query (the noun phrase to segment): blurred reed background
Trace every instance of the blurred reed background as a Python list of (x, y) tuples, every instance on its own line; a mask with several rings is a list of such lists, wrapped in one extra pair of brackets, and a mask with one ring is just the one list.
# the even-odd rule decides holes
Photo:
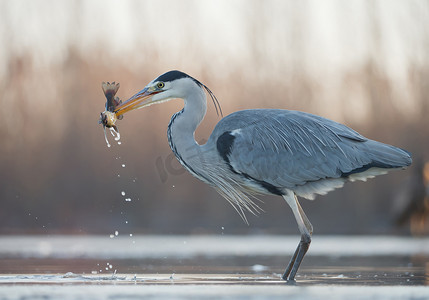
[[(221, 103), (225, 115), (246, 108), (281, 108), (307, 111), (344, 123), (370, 138), (393, 144), (411, 151), (415, 159), (414, 165), (406, 171), (394, 172), (363, 183), (348, 184), (342, 189), (311, 201), (303, 200), (302, 204), (318, 233), (428, 233), (424, 212), (410, 229), (408, 216), (403, 221), (404, 227), (395, 226), (395, 221), (411, 200), (414, 186), (421, 188), (421, 167), (428, 158), (429, 130), (429, 1), (226, 1), (106, 1), (2, 0), (0, 4), (0, 132), (1, 136), (0, 151), (0, 233), (171, 233), (246, 233), (259, 232), (297, 234), (297, 228), (289, 208), (280, 197), (263, 197), (265, 213), (257, 217), (249, 216), (250, 226), (245, 225), (229, 204), (212, 189), (185, 172), (173, 158), (167, 142), (166, 129), (171, 115), (184, 104), (179, 100), (129, 113), (119, 124), (122, 144), (107, 148), (101, 127), (97, 122), (105, 101), (101, 88), (101, 81), (120, 81), (119, 97), (124, 100), (142, 88), (151, 80), (165, 71), (179, 69), (195, 77), (210, 87)], [(196, 133), (196, 139), (203, 142), (220, 119), (210, 102), (207, 117)]]

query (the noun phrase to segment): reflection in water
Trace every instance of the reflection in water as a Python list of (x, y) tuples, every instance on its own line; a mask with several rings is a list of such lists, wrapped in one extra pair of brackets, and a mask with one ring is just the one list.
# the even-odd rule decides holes
[[(281, 278), (283, 267), (275, 265), (286, 258), (274, 256), (266, 257), (229, 257), (202, 257), (182, 259), (171, 258), (135, 260), (137, 259), (123, 259), (104, 261), (89, 259), (3, 259), (0, 271), (0, 285), (9, 284), (65, 284), (173, 284), (228, 284), (251, 285), (283, 285)], [(393, 256), (379, 257), (337, 257), (311, 256), (304, 261), (301, 271), (297, 277), (297, 285), (301, 286), (310, 285), (348, 285), (360, 286), (429, 285), (429, 268), (428, 257), (423, 256), (413, 257), (397, 257)], [(256, 261), (263, 263), (262, 265), (251, 265)], [(113, 265), (107, 271), (103, 267), (107, 265)]]
[[(24, 298), (22, 292), (28, 289), (17, 289), (22, 285), (34, 290), (39, 286), (51, 286), (51, 289), (40, 291), (40, 297), (51, 298), (52, 289), (59, 285), (63, 294), (70, 292), (64, 286), (76, 285), (93, 287), (94, 299), (98, 299), (100, 290), (95, 287), (102, 285), (108, 290), (113, 286), (131, 287), (136, 285), (141, 287), (145, 285), (145, 292), (152, 293), (150, 286), (159, 286), (164, 292), (172, 286), (181, 287), (187, 291), (183, 293), (185, 299), (201, 287), (222, 286), (218, 289), (230, 295), (235, 287), (246, 286), (246, 292), (253, 296), (250, 289), (257, 288), (261, 299), (273, 294), (284, 296), (286, 284), (280, 279), (296, 241), (296, 237), (284, 237), (264, 235), (246, 236), (145, 236), (122, 237), (116, 234), (114, 238), (103, 236), (0, 236), (0, 295), (10, 292), (18, 293), (14, 299)], [(350, 237), (326, 236), (317, 238), (311, 251), (304, 261), (296, 278), (296, 286), (309, 288), (316, 287), (342, 287), (349, 295), (352, 288), (377, 287), (385, 287), (384, 291), (397, 295), (389, 287), (398, 286), (412, 288), (413, 292), (422, 288), (429, 289), (429, 239), (380, 236), (360, 236)], [(87, 295), (83, 293), (66, 299), (88, 299)], [(216, 290), (212, 290), (213, 299), (217, 299)], [(122, 295), (128, 295), (129, 290), (124, 290)], [(314, 290), (315, 295), (319, 295), (319, 290)], [(308, 294), (308, 299), (312, 299), (313, 294)], [(200, 290), (201, 294), (207, 290)], [(228, 291), (223, 287), (228, 286)]]

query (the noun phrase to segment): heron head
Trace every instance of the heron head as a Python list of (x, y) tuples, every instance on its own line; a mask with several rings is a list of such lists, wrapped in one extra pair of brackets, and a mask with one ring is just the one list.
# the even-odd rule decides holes
[(220, 108), (219, 104), (212, 92), (203, 84), (186, 74), (177, 70), (171, 71), (161, 75), (149, 83), (146, 87), (118, 106), (116, 107), (115, 112), (118, 117), (132, 110), (167, 101), (176, 98), (186, 98), (191, 92), (196, 92), (204, 94), (204, 89), (206, 89), (215, 103), (216, 111), (218, 111), (217, 105)]
[(176, 98), (182, 98), (186, 96), (186, 89), (195, 84), (193, 78), (182, 72), (178, 71), (170, 71), (158, 77), (152, 81), (142, 90), (137, 93), (120, 105), (116, 107), (115, 112), (117, 116), (119, 116), (129, 111), (151, 105), (164, 102)]

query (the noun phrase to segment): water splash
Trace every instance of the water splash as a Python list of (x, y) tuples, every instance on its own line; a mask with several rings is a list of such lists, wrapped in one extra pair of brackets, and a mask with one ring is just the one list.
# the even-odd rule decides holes
[(119, 141), (120, 139), (120, 135), (119, 131), (115, 130), (115, 127), (110, 127), (109, 130), (110, 128), (110, 132), (114, 138), (115, 141)]
[[(120, 139), (120, 135), (119, 131), (116, 130), (115, 127), (111, 127), (109, 128), (108, 128), (111, 134), (114, 138), (115, 141), (117, 141), (118, 145), (121, 145)], [(106, 127), (105, 125), (103, 129), (104, 131), (104, 135), (107, 146), (108, 148), (109, 146), (110, 149), (111, 145), (108, 140), (106, 131)]]
[(108, 148), (109, 147), (110, 149), (111, 145), (108, 140), (107, 137), (106, 131), (106, 127), (103, 128), (104, 132), (104, 137)]

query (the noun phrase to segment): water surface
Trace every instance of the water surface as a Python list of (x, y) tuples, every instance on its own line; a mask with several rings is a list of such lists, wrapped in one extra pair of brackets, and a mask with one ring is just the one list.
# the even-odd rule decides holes
[(100, 236), (36, 236), (26, 237), (10, 236), (0, 238), (0, 299), (53, 299), (130, 298), (148, 297), (157, 299), (172, 298), (241, 298), (264, 299), (269, 296), (275, 298), (287, 295), (291, 298), (310, 299), (320, 297), (330, 291), (330, 299), (353, 298), (359, 295), (366, 297), (379, 297), (388, 295), (392, 299), (410, 299), (414, 298), (429, 299), (429, 254), (428, 239), (418, 239), (387, 237), (319, 237), (314, 239), (312, 246), (301, 267), (294, 283), (285, 283), (280, 277), (298, 241), (299, 237), (255, 236), (142, 236), (115, 238)]

